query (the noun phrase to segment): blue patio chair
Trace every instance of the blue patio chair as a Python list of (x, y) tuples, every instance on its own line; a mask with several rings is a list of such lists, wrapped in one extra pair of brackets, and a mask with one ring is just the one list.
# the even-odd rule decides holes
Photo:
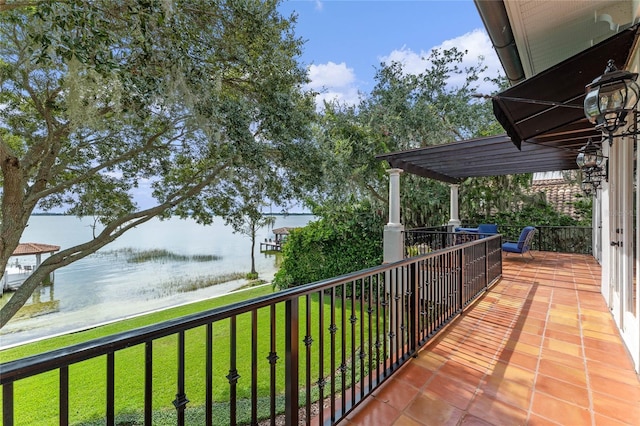
[(536, 231), (536, 228), (532, 226), (528, 226), (523, 229), (517, 242), (507, 242), (503, 243), (502, 248), (503, 251), (509, 253), (518, 253), (522, 255), (525, 253), (529, 253), (529, 254), (533, 260), (533, 256), (530, 251), (531, 242)]
[(480, 238), (483, 238), (489, 236), (494, 235), (498, 233), (498, 228), (497, 224), (479, 224), (477, 230), (478, 228), (478, 233), (481, 234)]

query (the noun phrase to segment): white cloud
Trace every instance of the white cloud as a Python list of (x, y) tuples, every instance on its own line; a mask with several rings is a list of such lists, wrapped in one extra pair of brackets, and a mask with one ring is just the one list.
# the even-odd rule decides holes
[(399, 50), (394, 50), (388, 55), (380, 58), (380, 62), (383, 62), (389, 64), (393, 62), (397, 62), (403, 65), (404, 71), (408, 74), (417, 74), (423, 71), (427, 67), (427, 62), (424, 58), (429, 54), (423, 51), (419, 53), (414, 52), (410, 49), (404, 47)]
[(354, 70), (350, 68), (343, 62), (339, 64), (330, 61), (326, 64), (312, 65), (309, 68), (309, 77), (311, 81), (307, 87), (320, 93), (316, 98), (317, 105), (322, 105), (323, 100), (336, 100), (340, 102), (352, 105), (357, 103), (358, 99), (358, 90)]
[(454, 39), (445, 41), (438, 47), (444, 49), (449, 49), (456, 46), (459, 50), (468, 52), (463, 61), (462, 66), (468, 66), (475, 65), (480, 57), (483, 59), (483, 64), (488, 68), (482, 76), (495, 77), (499, 74), (503, 74), (502, 66), (489, 38), (485, 31), (478, 29)]
[[(389, 55), (380, 58), (380, 62), (390, 63), (393, 61), (403, 64), (405, 72), (412, 74), (417, 74), (425, 70), (428, 66), (428, 62), (427, 58), (432, 50), (437, 49), (443, 50), (455, 47), (460, 51), (467, 53), (464, 57), (461, 67), (473, 66), (477, 64), (479, 58), (483, 58), (483, 64), (487, 66), (487, 69), (481, 77), (494, 77), (503, 72), (501, 65), (488, 36), (485, 31), (477, 29), (461, 36), (446, 41), (428, 51), (422, 51), (418, 53), (404, 47), (401, 49), (392, 51)], [(482, 93), (489, 93), (497, 88), (493, 85), (480, 81), (478, 84), (478, 91)], [(464, 76), (455, 76), (450, 79), (451, 86), (458, 86), (462, 84), (464, 80)]]
[[(475, 66), (478, 62), (478, 58), (482, 57), (487, 70), (481, 77), (494, 77), (503, 72), (499, 60), (485, 31), (478, 29), (453, 39), (447, 40), (427, 51), (415, 52), (405, 47), (392, 51), (386, 56), (378, 58), (380, 62), (390, 63), (394, 61), (402, 63), (406, 73), (417, 74), (425, 70), (428, 65), (427, 59), (432, 49), (449, 49), (456, 46), (460, 51), (467, 52), (460, 67)], [(320, 108), (324, 100), (334, 100), (344, 104), (355, 105), (359, 102), (359, 86), (361, 82), (356, 76), (354, 69), (347, 66), (346, 62), (336, 63), (331, 61), (324, 64), (313, 65), (309, 66), (309, 74), (310, 82), (307, 88), (319, 92), (316, 101)], [(477, 91), (481, 93), (490, 93), (498, 89), (492, 84), (479, 81)], [(463, 84), (464, 76), (453, 76), (450, 80), (451, 86), (459, 86)]]
[(310, 87), (316, 89), (327, 87), (341, 88), (348, 87), (355, 82), (355, 76), (353, 68), (348, 68), (344, 62), (337, 64), (333, 62), (328, 62), (327, 64), (315, 65), (311, 65), (309, 68), (309, 76), (311, 80)]

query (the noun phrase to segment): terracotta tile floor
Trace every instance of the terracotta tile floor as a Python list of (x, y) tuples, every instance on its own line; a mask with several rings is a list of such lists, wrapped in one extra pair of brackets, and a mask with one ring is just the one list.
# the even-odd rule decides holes
[(503, 260), (503, 279), (433, 341), (372, 396), (346, 417), (342, 425), (593, 425), (640, 425), (640, 382), (599, 290), (601, 270), (596, 261), (590, 256), (535, 252), (533, 260), (512, 255)]

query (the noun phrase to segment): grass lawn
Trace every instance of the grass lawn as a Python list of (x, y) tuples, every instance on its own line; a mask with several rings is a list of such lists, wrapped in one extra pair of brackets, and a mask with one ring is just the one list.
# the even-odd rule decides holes
[[(221, 424), (228, 424), (230, 386), (227, 377), (232, 353), (235, 354), (238, 373), (237, 394), (240, 410), (245, 417), (248, 410), (242, 410), (250, 397), (251, 357), (251, 314), (237, 316), (235, 352), (231, 349), (230, 320), (213, 324), (213, 382), (215, 417)], [(0, 351), (0, 361), (4, 362), (167, 320), (271, 293), (271, 287), (267, 285), (213, 299), (166, 310), (85, 331)], [(69, 369), (70, 385), (70, 423), (75, 424), (104, 424), (106, 393), (106, 356), (71, 365)], [(278, 358), (275, 379), (276, 394), (281, 395), (284, 390), (285, 327), (284, 304), (271, 311), (270, 307), (257, 311), (258, 379), (259, 406), (264, 417), (269, 415), (269, 391), (271, 383), (271, 366), (267, 358), (271, 350), (272, 332)], [(16, 382), (14, 386), (15, 423), (22, 425), (58, 425), (58, 371), (54, 371)], [(119, 424), (140, 424), (144, 399), (144, 345), (139, 345), (117, 352), (115, 358), (116, 374), (115, 385), (116, 410)], [(177, 336), (169, 336), (153, 342), (153, 394), (154, 424), (175, 424), (175, 410), (172, 405), (177, 390)], [(186, 332), (186, 393), (189, 400), (187, 411), (190, 424), (201, 424), (204, 415), (205, 383), (206, 327), (199, 327)], [(312, 332), (315, 343), (311, 345), (311, 360), (312, 382), (330, 374), (331, 340), (327, 331), (331, 323), (329, 297), (321, 308), (317, 297), (310, 300)], [(351, 334), (355, 335), (355, 347), (366, 347), (369, 343), (360, 341), (360, 326), (365, 327), (364, 336), (368, 335), (367, 320), (351, 325), (350, 316), (360, 317), (360, 304), (347, 301), (343, 310), (339, 299), (336, 304), (336, 324), (338, 328), (334, 352), (338, 358), (337, 367), (344, 361), (348, 368), (353, 360), (341, 360), (342, 338), (346, 343), (345, 352), (350, 353), (352, 343)], [(300, 302), (300, 355), (301, 387), (304, 380), (306, 346), (302, 341), (306, 333), (306, 302), (303, 298)], [(317, 335), (322, 327), (325, 333), (323, 372), (319, 368), (319, 348)], [(325, 322), (319, 325), (319, 312), (322, 308)], [(275, 316), (275, 331), (270, 327), (272, 314)], [(283, 408), (283, 398), (278, 396), (278, 405)]]

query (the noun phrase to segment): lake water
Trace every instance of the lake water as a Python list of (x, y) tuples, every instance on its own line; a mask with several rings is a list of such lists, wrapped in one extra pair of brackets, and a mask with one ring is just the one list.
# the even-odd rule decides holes
[[(248, 236), (236, 233), (219, 218), (211, 226), (202, 226), (190, 220), (173, 219), (162, 221), (154, 219), (130, 231), (98, 252), (56, 271), (54, 284), (37, 290), (29, 303), (30, 307), (37, 315), (27, 319), (13, 319), (0, 330), (0, 347), (7, 347), (42, 338), (91, 327), (103, 323), (173, 306), (217, 296), (241, 287), (246, 280), (236, 280), (193, 291), (179, 291), (180, 286), (190, 281), (234, 273), (248, 273), (251, 266), (251, 241)], [(33, 242), (57, 245), (64, 249), (92, 239), (92, 218), (81, 219), (71, 216), (32, 216), (20, 242)], [(278, 268), (276, 255), (259, 253), (259, 242), (273, 237), (272, 228), (305, 226), (314, 217), (310, 215), (277, 216), (273, 227), (258, 230), (255, 250), (257, 271), (261, 279), (271, 281)], [(203, 262), (167, 260), (132, 263), (127, 261), (127, 249), (135, 251), (164, 249), (182, 256), (215, 255), (221, 259)], [(17, 258), (22, 265), (35, 264), (35, 257), (26, 256)]]

